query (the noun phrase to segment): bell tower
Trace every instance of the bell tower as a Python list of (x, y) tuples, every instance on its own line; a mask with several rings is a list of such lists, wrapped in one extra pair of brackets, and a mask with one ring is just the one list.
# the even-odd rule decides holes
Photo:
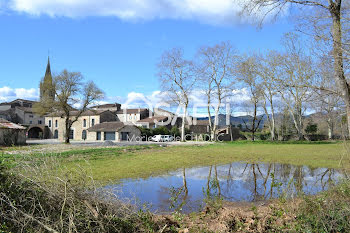
[(50, 65), (50, 59), (48, 56), (48, 61), (44, 78), (42, 80), (40, 83), (40, 101), (42, 101), (44, 99), (48, 98), (52, 100), (54, 100), (55, 96), (55, 90), (54, 92), (53, 82)]

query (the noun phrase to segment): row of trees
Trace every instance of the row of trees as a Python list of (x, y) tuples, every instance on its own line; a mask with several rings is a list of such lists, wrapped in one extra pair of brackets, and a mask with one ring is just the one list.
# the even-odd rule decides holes
[[(186, 117), (188, 107), (191, 103), (191, 95), (199, 95), (206, 100), (206, 106), (209, 119), (208, 123), (212, 134), (215, 136), (219, 119), (219, 114), (227, 109), (222, 105), (223, 103), (233, 105), (235, 109), (243, 110), (252, 117), (250, 122), (244, 122), (246, 130), (250, 131), (254, 141), (254, 134), (261, 126), (262, 118), (265, 117), (265, 124), (269, 129), (272, 141), (277, 139), (276, 116), (287, 110), (293, 123), (297, 136), (301, 140), (305, 138), (304, 119), (307, 110), (319, 112), (326, 116), (329, 132), (329, 137), (332, 138), (336, 117), (344, 111), (344, 105), (333, 77), (332, 62), (323, 57), (319, 58), (308, 54), (303, 41), (297, 34), (291, 33), (285, 35), (282, 41), (283, 51), (269, 51), (265, 53), (240, 54), (228, 41), (212, 46), (202, 46), (192, 60), (185, 59), (183, 50), (175, 48), (164, 53), (158, 66), (162, 90), (167, 94), (167, 100), (183, 106)], [(236, 94), (238, 90), (243, 90), (245, 97), (250, 97), (239, 106), (235, 105), (240, 97)]]

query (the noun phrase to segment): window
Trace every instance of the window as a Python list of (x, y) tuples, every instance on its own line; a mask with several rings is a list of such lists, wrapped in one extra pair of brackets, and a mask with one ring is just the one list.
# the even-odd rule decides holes
[(97, 132), (96, 135), (96, 140), (101, 140), (101, 132)]
[(82, 133), (82, 139), (85, 140), (87, 139), (87, 134), (86, 130), (83, 130)]
[(83, 122), (83, 127), (86, 127), (86, 119), (84, 119)]
[(115, 141), (115, 132), (104, 132), (104, 140)]
[(51, 120), (49, 120), (49, 127), (51, 127)]
[(95, 119), (92, 119), (92, 123), (91, 123), (93, 127), (95, 124)]
[(122, 141), (127, 141), (128, 139), (129, 132), (121, 132), (121, 134), (122, 138), (121, 136)]
[(129, 118), (130, 119), (132, 119), (132, 115), (130, 113)]
[(70, 130), (69, 140), (70, 139), (74, 139), (74, 130)]
[(137, 119), (137, 115), (135, 113), (134, 119), (136, 120)]
[(29, 118), (33, 118), (33, 115), (29, 115)]
[(58, 120), (55, 120), (55, 126), (57, 129), (58, 125)]
[(58, 139), (58, 130), (55, 130), (54, 133), (54, 139)]
[(29, 121), (29, 124), (32, 124), (32, 121)]
[(42, 121), (40, 120), (38, 120), (38, 124), (42, 124)]

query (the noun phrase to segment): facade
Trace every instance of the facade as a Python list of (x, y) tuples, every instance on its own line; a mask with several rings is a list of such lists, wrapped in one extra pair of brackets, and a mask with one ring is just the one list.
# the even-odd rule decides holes
[(26, 107), (16, 107), (15, 109), (15, 113), (18, 118), (18, 123), (22, 124), (23, 125), (44, 125), (44, 117), (34, 113), (32, 108)]
[(88, 140), (93, 141), (114, 141), (118, 142), (123, 141), (133, 141), (140, 140), (141, 133), (140, 129), (133, 125), (125, 124), (121, 122), (117, 121), (113, 122), (105, 122), (94, 126), (88, 129)]
[(117, 103), (113, 103), (115, 104), (106, 104), (94, 106), (89, 109), (96, 110), (108, 110), (112, 112), (116, 112), (120, 110), (121, 108), (121, 104)]
[(122, 109), (116, 112), (117, 120), (121, 122), (126, 122), (135, 124), (137, 122), (150, 116), (150, 112), (149, 109), (144, 108), (141, 108), (137, 109)]
[(135, 125), (136, 125), (140, 127), (149, 128), (156, 128), (160, 126), (171, 126), (171, 124), (167, 122), (169, 118), (165, 116), (154, 116), (146, 118), (145, 118), (136, 122)]
[(47, 128), (45, 130), (44, 117), (34, 113), (33, 109), (33, 105), (38, 102), (27, 100), (21, 99), (17, 99), (7, 103), (0, 103), (0, 118), (7, 120), (14, 123), (24, 125), (27, 129), (27, 138), (45, 138), (47, 134)]
[[(92, 127), (95, 125), (105, 122), (109, 122), (117, 120), (115, 114), (108, 110), (88, 110), (83, 112), (76, 122), (73, 123), (70, 134), (70, 139), (79, 141), (83, 141), (88, 139), (88, 128)], [(66, 129), (65, 128), (65, 122), (66, 118), (64, 117), (62, 113), (57, 112), (49, 114), (45, 118), (45, 124), (48, 128), (50, 133), (49, 134), (49, 138), (54, 138), (64, 142), (64, 137)], [(77, 115), (79, 111), (70, 111), (72, 121)]]
[(8, 146), (15, 145), (22, 145), (26, 143), (26, 128), (22, 126), (21, 126), (0, 118), (0, 145), (4, 145)]
[[(0, 118), (25, 126), (27, 130), (26, 134), (28, 138), (33, 138), (37, 139), (48, 138), (49, 134), (48, 130), (45, 126), (45, 117), (37, 114), (33, 112), (33, 107), (37, 102), (29, 100), (17, 99), (10, 102), (0, 103)], [(51, 71), (49, 58), (48, 60), (45, 75), (40, 84), (40, 96), (41, 100), (44, 98), (49, 98), (54, 99), (54, 94), (52, 76)]]
[(191, 125), (187, 125), (187, 127), (191, 133), (196, 134), (210, 134), (210, 129), (208, 120), (196, 120), (195, 125), (194, 123)]
[[(182, 119), (178, 117), (173, 113), (159, 108), (155, 108), (153, 112), (151, 112), (151, 115), (136, 122), (135, 125), (146, 128), (156, 128), (160, 126), (162, 126), (166, 127), (170, 130), (173, 126), (178, 127), (180, 127)], [(175, 120), (173, 119), (176, 118)]]

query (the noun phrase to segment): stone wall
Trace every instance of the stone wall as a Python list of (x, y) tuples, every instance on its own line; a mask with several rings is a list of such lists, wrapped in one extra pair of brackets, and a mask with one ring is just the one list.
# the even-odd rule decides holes
[(129, 140), (135, 141), (136, 138), (141, 136), (141, 132), (140, 129), (139, 129), (135, 126), (129, 125), (127, 125), (124, 127), (118, 132), (116, 140), (119, 141), (121, 141), (122, 136), (122, 132), (128, 132), (129, 134)]
[[(94, 116), (83, 116), (78, 119), (78, 121), (74, 122), (71, 128), (74, 132), (74, 136), (73, 140), (79, 141), (83, 140), (82, 136), (83, 130), (87, 130), (88, 128), (92, 127), (92, 122), (94, 118), (95, 124), (95, 125), (100, 123), (100, 118), (99, 114)], [(57, 117), (46, 117), (45, 120), (45, 125), (49, 127), (50, 130), (50, 134), (52, 139), (54, 136), (55, 130), (58, 130), (58, 140), (63, 141), (64, 141), (65, 135), (65, 118)], [(84, 128), (84, 120), (86, 120), (86, 125)], [(51, 121), (51, 126), (50, 128), (49, 125), (49, 121)], [(87, 135), (89, 138), (89, 135), (87, 131)], [(74, 120), (74, 117), (70, 118)], [(56, 120), (57, 122), (57, 127), (56, 124)]]
[(26, 131), (24, 128), (23, 130), (13, 129), (0, 128), (0, 145), (5, 145), (9, 146), (14, 145), (22, 145), (26, 144)]

